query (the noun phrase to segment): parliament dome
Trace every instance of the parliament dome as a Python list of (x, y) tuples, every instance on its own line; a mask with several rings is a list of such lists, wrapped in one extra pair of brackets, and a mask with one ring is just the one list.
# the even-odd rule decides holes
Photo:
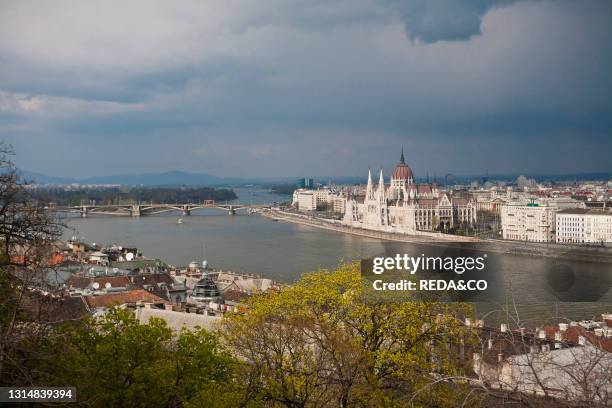
[(403, 148), (402, 150), (400, 162), (393, 171), (392, 176), (393, 180), (408, 180), (413, 179), (413, 173), (410, 167), (405, 163)]

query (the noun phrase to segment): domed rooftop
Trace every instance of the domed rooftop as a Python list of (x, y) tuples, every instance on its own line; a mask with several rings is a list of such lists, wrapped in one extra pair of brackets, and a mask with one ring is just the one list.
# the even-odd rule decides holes
[(216, 284), (209, 275), (205, 273), (195, 286), (192, 293), (192, 298), (195, 300), (208, 301), (218, 299), (222, 296)]
[(396, 180), (404, 180), (413, 179), (413, 173), (411, 169), (405, 162), (403, 148), (402, 149), (401, 157), (400, 162), (394, 169), (392, 174), (392, 178)]

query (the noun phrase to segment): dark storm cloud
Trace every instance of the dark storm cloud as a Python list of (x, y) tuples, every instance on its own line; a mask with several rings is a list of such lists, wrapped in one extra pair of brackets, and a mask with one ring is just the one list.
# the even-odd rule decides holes
[(179, 169), (234, 176), (311, 175), (361, 175), (368, 167), (393, 166), (402, 143), (417, 175), (454, 173), (511, 172), (519, 166), (526, 171), (555, 172), (609, 170), (612, 147), (612, 76), (612, 3), (605, 1), (420, 1), (364, 0), (255, 2), (231, 0), (224, 2), (111, 2), (103, 9), (80, 2), (70, 2), (46, 9), (36, 2), (0, 2), (0, 137), (14, 143), (20, 165), (34, 171), (68, 176), (76, 167), (85, 175)]
[(442, 40), (465, 40), (475, 35), (481, 34), (481, 26), (482, 18), (487, 11), (494, 7), (508, 4), (517, 0), (469, 0), (465, 1), (449, 0), (416, 0), (412, 1), (396, 0), (387, 0), (399, 12), (404, 23), (406, 31), (410, 38), (414, 40), (420, 40), (426, 43), (430, 43)]

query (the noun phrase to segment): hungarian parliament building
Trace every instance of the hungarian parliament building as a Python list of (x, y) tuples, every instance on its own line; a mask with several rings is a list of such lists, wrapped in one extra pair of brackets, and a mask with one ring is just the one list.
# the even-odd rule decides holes
[(402, 150), (400, 161), (392, 173), (389, 184), (385, 184), (382, 169), (377, 184), (373, 183), (371, 171), (369, 172), (365, 195), (356, 195), (352, 194), (347, 197), (343, 222), (346, 226), (389, 232), (405, 233), (409, 234), (418, 231), (442, 231), (461, 226), (473, 225), (476, 221), (476, 203), (473, 199), (465, 197), (454, 197), (448, 193), (439, 191), (435, 183), (416, 184), (411, 168), (405, 163), (404, 155)]

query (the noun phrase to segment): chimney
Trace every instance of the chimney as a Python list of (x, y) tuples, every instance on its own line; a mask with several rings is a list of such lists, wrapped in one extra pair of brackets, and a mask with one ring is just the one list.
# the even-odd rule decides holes
[(585, 346), (586, 344), (586, 338), (583, 336), (578, 336), (578, 344), (582, 346)]
[(492, 339), (488, 339), (488, 348), (490, 351), (493, 347), (493, 341)]
[(502, 362), (503, 360), (503, 353), (498, 353), (498, 362)]
[(568, 324), (566, 323), (560, 323), (558, 324), (560, 332), (565, 332), (567, 330), (568, 326)]
[(500, 327), (500, 331), (503, 333), (507, 332), (508, 327), (506, 323), (502, 323)]
[(545, 330), (542, 329), (538, 331), (538, 338), (543, 340), (546, 339), (546, 334)]
[(471, 323), (471, 319), (466, 317), (465, 320), (464, 324), (466, 325), (464, 326), (470, 327), (472, 322)]

